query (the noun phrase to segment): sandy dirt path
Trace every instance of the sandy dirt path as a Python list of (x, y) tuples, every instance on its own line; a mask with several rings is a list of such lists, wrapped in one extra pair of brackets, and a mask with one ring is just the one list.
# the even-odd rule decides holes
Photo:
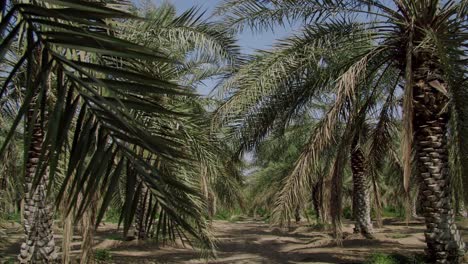
[[(388, 222), (384, 228), (376, 229), (375, 240), (367, 240), (355, 235), (350, 234), (352, 230), (352, 224), (345, 225), (344, 232), (346, 237), (342, 247), (338, 247), (329, 234), (325, 232), (318, 232), (304, 226), (295, 228), (292, 232), (282, 231), (277, 228), (272, 228), (267, 224), (256, 221), (245, 221), (233, 223), (225, 221), (214, 221), (214, 227), (215, 233), (218, 240), (217, 259), (211, 260), (207, 263), (230, 263), (234, 264), (261, 263), (269, 264), (296, 263), (361, 263), (374, 252), (387, 253), (396, 253), (408, 255), (423, 254), (424, 250), (423, 226), (419, 223), (414, 223), (407, 228), (403, 223), (396, 222), (392, 223)], [(128, 242), (123, 242), (112, 248), (113, 259), (115, 263), (206, 263), (198, 259), (197, 255), (188, 249), (176, 249), (172, 247), (163, 247), (156, 250), (154, 246), (148, 243)]]
[[(271, 227), (263, 222), (250, 220), (237, 222), (219, 221), (214, 221), (213, 225), (217, 243), (217, 258), (207, 261), (201, 260), (199, 254), (188, 248), (170, 246), (159, 247), (153, 242), (124, 241), (120, 240), (121, 232), (116, 230), (116, 226), (112, 224), (101, 226), (97, 232), (95, 249), (106, 249), (112, 255), (112, 260), (106, 263), (162, 264), (173, 263), (188, 263), (199, 264), (204, 263), (247, 264), (320, 263), (361, 263), (373, 253), (396, 253), (404, 255), (423, 255), (425, 247), (422, 222), (412, 222), (408, 227), (401, 221), (387, 219), (383, 228), (375, 230), (375, 240), (367, 240), (352, 234), (352, 224), (348, 221), (344, 226), (345, 238), (341, 247), (336, 246), (335, 242), (328, 233), (311, 229), (306, 224), (293, 228), (289, 231)], [(21, 236), (21, 228), (17, 226), (19, 233), (10, 231), (8, 236), (10, 243), (0, 245), (0, 255), (11, 257), (18, 253)], [(459, 224), (466, 242), (468, 238), (467, 220)], [(73, 248), (76, 255), (79, 251), (80, 237), (76, 237)], [(56, 244), (60, 245), (60, 235)]]

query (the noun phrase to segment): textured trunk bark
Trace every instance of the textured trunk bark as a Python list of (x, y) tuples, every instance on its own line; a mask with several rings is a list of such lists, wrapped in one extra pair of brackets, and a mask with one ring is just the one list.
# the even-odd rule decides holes
[(6, 186), (6, 177), (0, 177), (0, 214), (8, 212), (7, 211), (7, 203), (5, 195), (5, 191), (7, 187)]
[[(356, 224), (358, 216), (358, 210), (357, 199), (355, 183), (355, 178), (353, 174), (353, 189), (351, 205), (352, 216), (351, 218)], [(355, 224), (354, 232), (356, 233), (360, 233), (360, 228)]]
[(383, 226), (382, 209), (382, 207), (380, 206), (376, 206), (375, 209), (375, 216), (376, 220), (375, 218), (376, 227), (378, 228), (382, 228)]
[(326, 215), (326, 210), (324, 209), (325, 203), (324, 205), (323, 190), (323, 179), (319, 179), (313, 186), (312, 193), (312, 202), (314, 209), (316, 213), (316, 217), (317, 223), (328, 223), (328, 219)]
[[(28, 126), (32, 126), (32, 136), (28, 152), (26, 163), (24, 205), (24, 228), (26, 237), (26, 241), (22, 245), (18, 258), (20, 263), (52, 263), (56, 261), (57, 257), (52, 227), (53, 225), (53, 216), (52, 209), (47, 200), (46, 194), (48, 181), (48, 173), (47, 171), (42, 175), (35, 189), (33, 189), (33, 183), (42, 149), (44, 138), (44, 123), (41, 119), (40, 115), (35, 119), (33, 118), (34, 112), (34, 107), (32, 103), (27, 115), (27, 122)], [(42, 115), (45, 119), (46, 114)]]
[(320, 176), (317, 181), (313, 183), (311, 196), (312, 204), (314, 210), (316, 214), (316, 224), (323, 224), (327, 225), (330, 224), (330, 220), (331, 218), (329, 212), (330, 212), (329, 208), (330, 196), (330, 180), (324, 177), (326, 176)]
[[(423, 195), (421, 191), (421, 190), (418, 189), (418, 194), (417, 198), (416, 211), (418, 216), (422, 216), (423, 214), (423, 207), (422, 205)], [(417, 185), (419, 186), (422, 184), (420, 183)]]
[(351, 164), (353, 176), (353, 207), (355, 224), (354, 233), (360, 233), (367, 238), (372, 238), (372, 224), (370, 216), (370, 207), (369, 186), (367, 182), (366, 175), (365, 158), (363, 153), (361, 149), (357, 146), (352, 149), (351, 158)]
[(96, 219), (96, 215), (98, 208), (98, 197), (96, 193), (91, 199), (92, 199), (88, 207), (83, 214), (81, 224), (82, 222), (82, 238), (83, 240), (81, 246), (81, 251), (82, 249), (80, 260), (80, 264), (90, 264), (95, 263), (94, 258), (94, 253), (93, 249)]
[(331, 206), (331, 188), (332, 184), (331, 177), (330, 178), (324, 179), (322, 185), (321, 184), (320, 201), (321, 214), (322, 222), (325, 224), (331, 224), (331, 221), (332, 217), (330, 208)]
[(216, 214), (216, 205), (217, 203), (215, 195), (211, 192), (210, 191), (208, 198), (208, 203), (209, 209), (208, 207), (210, 219), (214, 219), (213, 218)]
[(1, 178), (0, 176), (0, 198), (4, 192), (7, 188), (7, 181), (6, 177), (2, 176)]
[(295, 220), (296, 224), (300, 222), (301, 220), (300, 212), (300, 208), (298, 207), (296, 207), (295, 212)]
[(418, 218), (417, 207), (418, 209), (418, 203), (419, 191), (418, 191), (413, 195), (412, 200), (411, 215), (413, 219)]
[(143, 184), (142, 183), (141, 193), (137, 206), (135, 217), (135, 238), (139, 240), (143, 240), (147, 239), (148, 235), (147, 232), (148, 228), (147, 223), (146, 221), (148, 217), (149, 203), (149, 191), (147, 187)]
[(413, 100), (414, 104), (414, 120), (416, 155), (420, 184), (420, 190), (422, 198), (422, 207), (426, 225), (426, 230), (425, 234), (427, 246), (427, 252), (432, 261), (439, 263), (459, 263), (464, 253), (465, 245), (455, 223), (453, 207), (451, 201), (451, 187), (449, 171), (447, 135), (448, 114), (445, 108), (448, 102), (447, 97), (442, 91), (447, 88), (442, 78), (443, 74), (438, 70), (438, 60), (428, 53), (419, 53), (414, 68)]
[(383, 226), (382, 210), (383, 206), (382, 206), (380, 190), (378, 187), (378, 186), (374, 179), (373, 183), (374, 199), (374, 206), (376, 222), (376, 227), (378, 228), (382, 228)]
[[(63, 217), (63, 230), (62, 251), (62, 263), (71, 263), (71, 246), (73, 235), (73, 217), (71, 213)], [(66, 212), (67, 207), (64, 207), (63, 213), (64, 212)]]
[[(11, 161), (12, 161), (16, 162), (15, 157), (14, 158), (11, 154), (12, 145), (13, 147), (14, 143), (13, 141), (8, 147), (8, 150), (4, 153), (4, 157), (2, 157), (2, 175), (0, 175), (0, 212), (4, 212), (2, 211), (3, 209), (5, 213), (6, 211), (6, 200), (4, 196), (5, 191), (6, 193), (7, 185), (7, 174), (8, 176), (10, 172), (11, 174), (10, 167)], [(4, 122), (3, 121), (0, 116), (0, 122)]]
[(468, 217), (468, 214), (463, 200), (459, 200), (459, 205), (457, 211), (457, 215), (461, 217), (465, 217), (464, 218)]

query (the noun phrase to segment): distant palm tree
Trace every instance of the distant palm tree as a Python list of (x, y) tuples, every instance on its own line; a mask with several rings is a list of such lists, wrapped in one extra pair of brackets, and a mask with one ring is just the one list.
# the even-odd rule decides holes
[[(302, 35), (292, 43), (300, 48), (284, 50), (288, 56), (276, 61), (283, 64), (275, 73), (282, 72), (293, 67), (299, 68), (307, 63), (306, 59), (314, 56), (320, 58), (326, 57), (329, 53), (338, 54), (351, 50), (358, 55), (340, 60), (336, 70), (342, 72), (323, 79), (335, 82), (336, 99), (323, 130), (315, 131), (321, 135), (312, 150), (312, 161), (330, 141), (331, 130), (334, 126), (336, 117), (354, 97), (356, 89), (368, 89), (372, 87), (359, 85), (372, 75), (381, 76), (392, 74), (394, 80), (400, 80), (404, 86), (403, 99), (404, 128), (403, 145), (405, 189), (409, 191), (409, 176), (411, 172), (412, 146), (421, 186), (423, 209), (427, 227), (426, 236), (429, 258), (439, 263), (458, 262), (465, 249), (465, 245), (454, 222), (449, 168), (447, 136), (450, 117), (454, 124), (450, 131), (458, 136), (453, 138), (459, 147), (455, 156), (465, 175), (468, 170), (466, 161), (467, 130), (463, 120), (467, 118), (467, 109), (462, 103), (468, 94), (466, 82), (467, 31), (468, 2), (451, 0), (443, 1), (432, 0), (356, 1), (322, 1), (318, 0), (266, 1), (226, 1), (218, 11), (227, 13), (225, 19), (227, 25), (241, 29), (246, 25), (260, 30), (295, 20), (304, 21), (306, 25)], [(273, 89), (264, 87), (261, 94), (243, 92), (251, 99), (266, 94), (280, 94)], [(325, 82), (316, 81), (315, 85), (310, 85), (308, 93), (316, 93)], [(333, 191), (339, 195), (342, 181), (338, 176)], [(320, 75), (307, 72), (312, 80), (316, 80)], [(268, 84), (276, 80), (270, 75)], [(334, 215), (341, 215), (339, 206)], [(288, 98), (295, 95), (288, 93)], [(379, 90), (388, 89), (381, 86)], [(464, 180), (465, 187), (468, 181)]]
[[(254, 212), (261, 211), (270, 216), (273, 210), (278, 191), (281, 189), (282, 183), (299, 155), (302, 146), (307, 139), (307, 131), (314, 125), (310, 120), (298, 121), (297, 119), (297, 123), (288, 128), (282, 133), (274, 133), (266, 138), (256, 146), (255, 158), (252, 165), (254, 171), (248, 180), (247, 198), (249, 201), (249, 210)], [(312, 189), (307, 189), (308, 193), (309, 201), (301, 205), (298, 211), (305, 209), (305, 205), (310, 202)]]

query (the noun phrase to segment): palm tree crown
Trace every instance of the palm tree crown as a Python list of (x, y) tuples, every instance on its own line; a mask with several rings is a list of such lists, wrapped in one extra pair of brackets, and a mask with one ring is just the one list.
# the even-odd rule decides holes
[[(254, 59), (245, 68), (245, 76), (242, 69), (230, 80), (226, 81), (225, 90), (234, 93), (219, 110), (219, 120), (233, 124), (241, 131), (254, 131), (248, 133), (240, 132), (241, 138), (245, 135), (246, 142), (257, 142), (280, 120), (283, 113), (297, 113), (306, 104), (326, 92), (332, 92), (335, 96), (334, 102), (324, 117), (324, 122), (312, 133), (310, 141), (290, 177), (305, 178), (322, 151), (334, 141), (334, 132), (338, 127), (340, 114), (348, 112), (346, 138), (353, 134), (354, 123), (359, 120), (356, 99), (372, 102), (376, 102), (375, 96), (385, 95), (391, 98), (398, 98), (398, 89), (392, 88), (398, 85), (403, 86), (403, 121), (405, 189), (408, 190), (412, 164), (417, 166), (419, 179), (423, 180), (420, 188), (425, 194), (426, 222), (429, 226), (426, 236), (431, 257), (441, 263), (449, 259), (457, 259), (464, 248), (450, 212), (450, 195), (451, 187), (447, 185), (448, 172), (446, 135), (449, 117), (454, 125), (449, 135), (460, 147), (467, 143), (460, 136), (464, 127), (461, 122), (466, 110), (458, 100), (466, 94), (466, 59), (467, 1), (406, 0), (384, 1), (300, 1), (227, 1), (218, 9), (219, 13), (226, 12), (226, 25), (243, 31), (244, 25), (259, 30), (271, 29), (275, 25), (300, 20), (304, 25), (301, 34), (282, 42), (272, 55), (260, 60)], [(332, 201), (337, 205), (341, 204), (342, 177), (337, 169), (334, 173)], [(332, 209), (332, 215), (339, 218), (341, 211), (340, 206)], [(458, 148), (457, 159), (465, 159), (463, 148)], [(383, 85), (387, 79), (395, 81), (394, 86)], [(434, 223), (434, 217), (443, 217), (443, 223)], [(458, 164), (463, 167), (466, 162), (459, 160)], [(343, 164), (335, 162), (335, 167), (340, 168)], [(448, 231), (455, 235), (447, 238)], [(253, 71), (254, 77), (246, 76)], [(412, 162), (413, 145), (415, 158)], [(349, 141), (341, 147), (349, 146)]]

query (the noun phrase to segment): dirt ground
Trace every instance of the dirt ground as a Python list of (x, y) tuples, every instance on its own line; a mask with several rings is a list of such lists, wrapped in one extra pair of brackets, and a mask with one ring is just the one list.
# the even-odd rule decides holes
[[(315, 230), (305, 224), (288, 230), (273, 228), (263, 222), (250, 220), (236, 222), (222, 221), (214, 221), (214, 230), (217, 241), (217, 258), (207, 261), (201, 260), (199, 254), (188, 248), (169, 246), (159, 247), (152, 242), (122, 241), (113, 224), (107, 224), (99, 228), (96, 238), (95, 249), (106, 249), (111, 255), (111, 263), (208, 263), (228, 263), (232, 264), (263, 263), (267, 264), (286, 263), (361, 263), (373, 253), (396, 253), (404, 255), (423, 255), (425, 247), (422, 222), (414, 221), (408, 226), (403, 222), (397, 220), (387, 219), (382, 229), (375, 229), (375, 240), (367, 240), (352, 234), (352, 224), (348, 222), (344, 226), (345, 238), (341, 247), (337, 246), (335, 242), (328, 233)], [(0, 230), (0, 259), (13, 258), (19, 250), (21, 235), (21, 226), (14, 225)], [(466, 218), (460, 225), (466, 242), (468, 237), (468, 222)], [(79, 237), (76, 237), (73, 246), (75, 255), (79, 252)], [(60, 236), (57, 236), (57, 245), (60, 245)]]

